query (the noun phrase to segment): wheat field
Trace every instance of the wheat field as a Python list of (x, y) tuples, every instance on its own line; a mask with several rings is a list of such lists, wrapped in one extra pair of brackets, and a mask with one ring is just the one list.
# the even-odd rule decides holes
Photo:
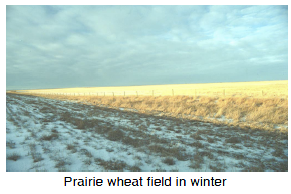
[[(185, 85), (146, 86), (132, 87), (107, 87), (108, 95), (94, 95), (96, 91), (104, 91), (105, 88), (73, 88), (49, 90), (14, 91), (6, 93), (6, 123), (7, 171), (57, 171), (64, 172), (94, 171), (107, 172), (116, 171), (137, 172), (141, 171), (162, 172), (189, 172), (193, 171), (218, 172), (283, 172), (288, 171), (288, 81), (276, 81), (272, 82), (253, 82), (209, 84), (193, 84), (191, 89)], [(154, 95), (142, 95), (134, 94), (134, 88), (138, 91), (155, 90)], [(132, 91), (133, 95), (127, 94), (123, 96), (110, 94), (109, 91), (117, 92), (117, 88), (121, 92)], [(196, 87), (196, 94), (189, 94), (185, 92), (193, 91)], [(205, 94), (201, 95), (197, 90), (204, 90)], [(215, 90), (224, 90), (219, 95)], [(183, 91), (183, 86), (186, 91), (180, 93), (176, 91)], [(79, 95), (67, 95), (75, 93)], [(159, 90), (161, 95), (156, 94)]]
[[(199, 110), (198, 114), (207, 114), (215, 109), (215, 102), (204, 96), (199, 103), (189, 97), (184, 96), (164, 97), (105, 97), (87, 96), (55, 96), (63, 100), (50, 99), (44, 96), (23, 95), (7, 93), (6, 98), (6, 172), (13, 172), (145, 172), (288, 172), (288, 133), (283, 133), (277, 130), (273, 131), (252, 129), (245, 127), (230, 126), (206, 121), (197, 121), (185, 118), (177, 118), (169, 116), (148, 114), (150, 109), (178, 112), (182, 113), (183, 109), (188, 110), (187, 105), (193, 109), (191, 114), (196, 114), (195, 109)], [(244, 102), (232, 101), (246, 105), (251, 103), (251, 107), (257, 107), (261, 102), (253, 100)], [(129, 111), (125, 108), (114, 108), (100, 104), (107, 103), (111, 106), (129, 106), (139, 111)], [(220, 107), (225, 103), (230, 105), (229, 101), (223, 102), (221, 98), (216, 104)], [(271, 114), (284, 115), (283, 108)], [(84, 100), (84, 103), (76, 103), (76, 100)], [(227, 110), (232, 111), (233, 106)], [(284, 122), (284, 118), (280, 121), (275, 122)], [(254, 109), (248, 112), (254, 113)], [(269, 104), (265, 103), (261, 107)]]
[[(20, 91), (24, 94), (34, 95), (61, 100), (79, 102), (79, 103), (110, 107), (120, 109), (126, 109), (130, 111), (136, 111), (147, 114), (163, 115), (198, 120), (242, 127), (258, 128), (262, 129), (288, 131), (288, 81), (264, 81), (260, 82), (217, 83), (209, 84), (194, 84), (172, 85), (139, 86), (117, 87), (76, 88), (53, 89), (47, 90), (34, 90)], [(151, 95), (138, 95), (150, 89), (155, 92)], [(125, 95), (117, 95), (119, 90), (121, 93), (125, 91)], [(104, 96), (100, 91), (107, 91)], [(215, 91), (222, 91), (220, 94)], [(133, 93), (131, 96), (129, 90)], [(135, 91), (139, 91), (136, 95)], [(110, 91), (115, 92), (110, 94)], [(205, 91), (201, 96), (202, 91)], [(98, 91), (100, 95), (97, 96)]]
[(288, 80), (284, 80), (280, 81), (268, 81), (246, 82), (234, 82), (216, 83), (194, 84), (181, 84), (159, 85), (131, 86), (109, 87), (93, 87), (71, 88), (48, 89), (28, 90), (18, 90), (18, 92), (33, 93), (38, 93), (60, 95), (78, 95), (85, 96), (89, 95), (108, 96), (175, 96), (179, 95), (200, 96), (229, 96), (244, 97), (248, 96), (253, 97), (262, 97), (271, 98), (275, 97), (282, 98), (288, 98)]

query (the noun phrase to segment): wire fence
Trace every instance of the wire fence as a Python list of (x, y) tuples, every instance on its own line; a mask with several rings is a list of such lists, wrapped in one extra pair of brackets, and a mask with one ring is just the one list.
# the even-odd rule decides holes
[(107, 91), (85, 92), (40, 92), (20, 91), (23, 93), (34, 95), (38, 95), (61, 96), (113, 96), (111, 97), (118, 96), (174, 96), (192, 96), (196, 97), (201, 96), (217, 96), (217, 97), (221, 96), (228, 97), (226, 96), (241, 97), (273, 97), (288, 98), (288, 94), (285, 94), (274, 91), (255, 90), (244, 90), (236, 91), (232, 89), (219, 89), (215, 90), (199, 89), (170, 89), (166, 90), (139, 90), (117, 91)]

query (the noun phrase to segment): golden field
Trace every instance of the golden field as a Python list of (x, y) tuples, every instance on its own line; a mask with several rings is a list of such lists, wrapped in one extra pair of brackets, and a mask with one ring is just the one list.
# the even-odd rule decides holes
[(90, 95), (107, 96), (175, 96), (179, 95), (202, 96), (230, 96), (243, 97), (247, 96), (256, 97), (264, 97), (271, 98), (275, 97), (284, 98), (288, 98), (288, 80), (281, 81), (270, 81), (248, 82), (235, 82), (217, 83), (195, 84), (185, 84), (163, 85), (132, 86), (108, 87), (93, 87), (71, 88), (50, 89), (28, 90), (19, 90), (19, 92), (38, 93), (54, 94), (65, 95), (77, 95), (86, 96)]
[[(244, 128), (271, 130), (277, 130), (284, 132), (288, 132), (288, 80), (284, 81), (273, 81), (249, 82), (201, 84), (165, 85), (143, 86), (111, 87), (81, 88), (72, 88), (41, 90), (29, 90), (27, 94), (62, 100), (71, 100), (76, 102), (98, 106), (104, 106), (114, 108), (122, 108), (128, 111), (137, 111), (144, 114), (167, 116), (185, 119), (191, 119), (227, 125), (238, 126)], [(106, 92), (104, 97), (100, 91)], [(61, 94), (59, 95), (51, 95), (53, 94)], [(117, 93), (120, 92), (120, 97)], [(126, 95), (124, 96), (124, 90)]]

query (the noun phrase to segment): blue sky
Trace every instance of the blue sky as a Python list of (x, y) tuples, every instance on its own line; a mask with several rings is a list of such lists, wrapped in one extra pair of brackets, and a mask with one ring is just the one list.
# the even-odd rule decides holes
[(288, 6), (124, 6), (14, 6), (6, 6), (6, 89), (20, 89), (111, 86), (132, 85), (170, 84), (249, 81), (288, 80)]

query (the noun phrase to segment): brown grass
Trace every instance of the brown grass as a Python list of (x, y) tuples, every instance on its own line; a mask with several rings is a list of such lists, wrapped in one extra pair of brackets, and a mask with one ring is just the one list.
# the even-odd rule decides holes
[(66, 162), (64, 158), (57, 158), (55, 162), (57, 162), (55, 164), (55, 168), (61, 169), (64, 168), (67, 163)]
[(13, 153), (9, 155), (7, 155), (7, 160), (11, 160), (16, 161), (21, 157), (18, 153)]
[[(244, 127), (245, 126), (267, 128), (272, 129), (276, 125), (288, 125), (288, 99), (279, 99), (275, 98), (271, 99), (264, 98), (226, 97), (228, 98), (220, 97), (222, 98), (214, 97), (193, 97), (185, 96), (163, 97), (148, 97), (143, 96), (139, 97), (114, 97), (116, 98), (108, 97), (86, 96), (77, 97), (63, 96), (57, 99), (64, 100), (77, 100), (82, 103), (97, 105), (104, 105), (108, 107), (117, 108), (121, 107), (130, 110), (135, 109), (143, 113), (152, 114), (162, 113), (169, 116), (187, 118), (192, 118), (199, 120), (213, 118), (219, 119), (223, 116), (227, 119), (232, 119), (232, 124)], [(80, 128), (84, 128), (84, 120), (79, 120), (74, 123)], [(69, 112), (61, 117), (62, 120), (69, 121), (71, 118)], [(212, 122), (221, 123), (228, 123), (225, 121), (212, 120)], [(121, 100), (121, 104), (114, 103)]]
[(40, 140), (51, 141), (59, 138), (59, 134), (57, 133), (52, 133), (48, 135), (48, 134), (41, 135), (43, 136), (41, 137)]
[(138, 139), (134, 139), (128, 136), (126, 136), (126, 138), (125, 136), (123, 140), (122, 138), (122, 142), (127, 145), (130, 145), (134, 147), (138, 147), (140, 142)]
[(241, 139), (237, 137), (231, 137), (227, 139), (224, 141), (227, 143), (241, 143)]
[(129, 166), (129, 171), (132, 172), (141, 172), (141, 170), (139, 166), (135, 165), (130, 167)]
[(112, 141), (119, 141), (123, 139), (124, 133), (124, 132), (118, 129), (114, 130), (110, 130), (108, 133), (108, 134), (107, 138)]
[(124, 162), (120, 160), (110, 159), (112, 160), (107, 161), (100, 158), (95, 158), (94, 160), (97, 165), (101, 166), (106, 170), (108, 171), (109, 170), (123, 171), (127, 166), (128, 165)]
[(175, 164), (175, 160), (173, 158), (169, 157), (166, 158), (162, 161), (166, 164), (170, 165), (174, 165)]
[(43, 160), (44, 158), (40, 155), (42, 154), (37, 152), (33, 152), (31, 153), (33, 160), (33, 162), (38, 162)]
[(10, 149), (14, 149), (16, 146), (15, 142), (11, 140), (7, 141), (6, 142), (6, 147), (9, 147)]
[[(268, 81), (246, 82), (231, 82), (221, 83), (187, 84), (154, 85), (142, 86), (133, 86), (111, 87), (95, 87), (73, 88), (49, 89), (14, 91), (10, 92), (20, 92), (41, 93), (45, 93), (51, 96), (55, 96), (60, 94), (72, 97), (87, 96), (97, 96), (97, 92), (99, 96), (108, 96), (112, 97), (119, 96), (124, 96), (124, 91), (126, 96), (173, 96), (173, 89), (174, 91), (174, 95), (208, 96), (232, 96), (241, 97), (245, 96), (260, 97), (266, 97), (270, 98), (277, 97), (288, 97), (288, 80), (284, 80), (280, 81)], [(122, 102), (118, 101), (116, 103), (122, 104)]]
[[(283, 131), (287, 131), (288, 119), (288, 98), (286, 98), (288, 85), (287, 81), (277, 81), (272, 82), (259, 82), (231, 83), (225, 83), (220, 86), (229, 86), (229, 90), (233, 90), (236, 94), (245, 90), (248, 91), (256, 89), (264, 90), (263, 95), (261, 96), (249, 97), (242, 95), (234, 95), (218, 96), (212, 95), (208, 92), (208, 96), (197, 95), (195, 96), (170, 96), (172, 95), (164, 96), (116, 96), (94, 96), (87, 93), (81, 96), (63, 95), (55, 95), (33, 94), (35, 95), (62, 100), (73, 100), (81, 103), (99, 106), (101, 105), (113, 108), (119, 108), (121, 107), (128, 111), (137, 110), (141, 113), (152, 114), (163, 114), (167, 116), (199, 120), (205, 120), (220, 124), (227, 124), (235, 126), (265, 129), (272, 130), (278, 125), (281, 126)], [(64, 113), (60, 119), (67, 121), (72, 119), (70, 113)], [(207, 86), (209, 91), (213, 90), (219, 85), (212, 84), (208, 85), (206, 84), (202, 86)], [(85, 124), (83, 120), (78, 120), (75, 124), (82, 129)], [(203, 87), (200, 88), (202, 91)]]
[(77, 145), (72, 143), (68, 143), (70, 144), (67, 144), (67, 149), (72, 151), (72, 153), (78, 152), (77, 151)]

